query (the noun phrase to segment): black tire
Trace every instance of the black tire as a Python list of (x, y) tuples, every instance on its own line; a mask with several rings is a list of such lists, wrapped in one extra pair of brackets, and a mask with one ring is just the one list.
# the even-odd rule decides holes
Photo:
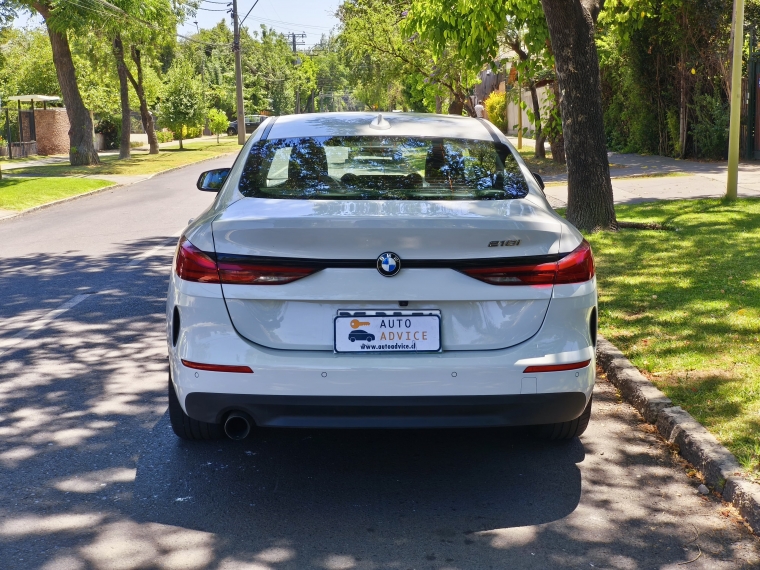
[(350, 342), (355, 342), (356, 338), (355, 340), (355, 337), (351, 336), (353, 337), (349, 337)]
[(234, 129), (231, 128), (227, 130), (227, 135), (229, 136), (233, 136), (237, 135), (237, 131)]
[(224, 437), (223, 429), (221, 425), (199, 421), (191, 418), (185, 413), (180, 405), (170, 376), (168, 384), (169, 410), (170, 421), (173, 431), (179, 438), (192, 441), (211, 440), (217, 440)]
[(540, 426), (539, 434), (543, 439), (554, 440), (569, 440), (582, 435), (587, 429), (591, 415), (592, 403), (593, 395), (589, 400), (586, 407), (581, 415), (577, 418), (570, 421)]

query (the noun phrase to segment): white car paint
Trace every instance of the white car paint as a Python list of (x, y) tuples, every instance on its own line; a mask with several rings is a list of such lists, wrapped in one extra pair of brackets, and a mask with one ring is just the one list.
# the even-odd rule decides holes
[[(390, 279), (369, 267), (330, 267), (291, 283), (276, 285), (239, 285), (185, 281), (173, 271), (167, 299), (167, 332), (172, 380), (180, 403), (187, 414), (186, 397), (192, 393), (261, 396), (428, 397), (582, 393), (588, 402), (595, 379), (594, 340), (588, 324), (597, 306), (596, 279), (573, 284), (502, 286), (485, 283), (451, 268), (406, 268)], [(248, 139), (214, 204), (187, 227), (183, 234), (199, 251), (277, 258), (375, 260), (380, 253), (393, 250), (404, 261), (447, 258), (472, 259), (568, 254), (583, 242), (579, 232), (553, 211), (525, 164), (505, 137), (479, 120), (460, 117), (398, 113), (384, 117), (392, 126), (387, 132), (370, 129), (373, 113), (339, 113), (288, 116), (268, 120)], [(495, 136), (513, 152), (528, 184), (528, 195), (520, 199), (481, 201), (307, 200), (248, 198), (236, 188), (247, 155), (264, 133), (273, 138), (338, 135), (447, 137), (489, 141)], [(340, 354), (333, 352), (333, 319), (339, 309), (392, 310), (407, 302), (402, 309), (441, 310), (442, 353)], [(181, 361), (250, 366), (252, 374), (196, 370), (184, 366)], [(588, 365), (576, 370), (525, 373), (525, 367), (588, 361)], [(491, 240), (520, 240), (519, 247), (487, 247)], [(182, 318), (175, 344), (173, 318), (175, 307)], [(266, 425), (292, 425), (283, 420)]]

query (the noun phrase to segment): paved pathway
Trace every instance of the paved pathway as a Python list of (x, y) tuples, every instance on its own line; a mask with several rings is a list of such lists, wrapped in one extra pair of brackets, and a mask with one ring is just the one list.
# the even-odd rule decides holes
[[(725, 194), (727, 179), (727, 164), (723, 162), (701, 162), (686, 160), (678, 160), (665, 157), (628, 154), (609, 153), (614, 199), (616, 203), (635, 203), (647, 201), (707, 198), (720, 198)], [(745, 162), (739, 165), (739, 197), (760, 197), (760, 162)], [(555, 207), (565, 207), (567, 203), (567, 174), (543, 176), (547, 185), (545, 192), (551, 204)]]
[(4, 570), (50, 570), (209, 569), (213, 570), (396, 569), (452, 570), (605, 568), (679, 570), (733, 570), (760, 566), (760, 544), (715, 497), (696, 494), (697, 480), (687, 476), (685, 467), (606, 381), (597, 383), (591, 426), (582, 438), (559, 444), (536, 441), (520, 430), (345, 431), (264, 429), (244, 442), (188, 443), (177, 440), (168, 424), (166, 394), (167, 375), (164, 305), (173, 247), (183, 227), (213, 200), (213, 195), (196, 191), (193, 184), (201, 170), (232, 164), (230, 155), (117, 190), (60, 205), (0, 224), (0, 463), (0, 566)]

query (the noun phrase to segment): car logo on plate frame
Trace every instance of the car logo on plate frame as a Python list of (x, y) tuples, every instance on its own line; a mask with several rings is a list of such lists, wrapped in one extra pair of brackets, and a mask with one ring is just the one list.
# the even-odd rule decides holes
[(380, 255), (377, 260), (377, 269), (380, 274), (387, 277), (395, 276), (400, 271), (401, 265), (401, 261), (398, 255), (392, 252), (385, 252)]

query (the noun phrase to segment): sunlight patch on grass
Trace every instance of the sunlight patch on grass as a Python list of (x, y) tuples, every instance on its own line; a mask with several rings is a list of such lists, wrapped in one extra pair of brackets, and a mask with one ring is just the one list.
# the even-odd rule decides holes
[(85, 178), (3, 178), (0, 182), (0, 209), (9, 210), (22, 210), (105, 187), (113, 185), (114, 182)]
[(676, 201), (616, 206), (618, 220), (656, 222), (676, 227), (677, 231), (627, 230), (591, 234), (587, 237), (592, 244), (598, 267), (600, 332), (623, 351), (627, 357), (678, 405), (687, 410), (736, 455), (744, 467), (760, 474), (760, 295), (760, 200), (744, 199), (731, 204), (720, 200)]

